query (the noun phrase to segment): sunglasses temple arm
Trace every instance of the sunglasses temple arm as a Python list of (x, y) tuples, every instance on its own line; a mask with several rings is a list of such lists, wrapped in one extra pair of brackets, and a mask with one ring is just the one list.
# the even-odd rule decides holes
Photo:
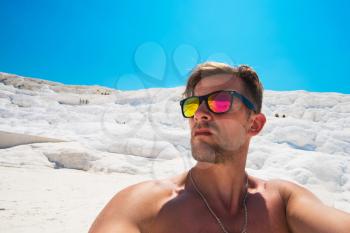
[(234, 95), (240, 99), (247, 107), (255, 112), (256, 112), (256, 109), (253, 103), (245, 97), (237, 93), (234, 93)]

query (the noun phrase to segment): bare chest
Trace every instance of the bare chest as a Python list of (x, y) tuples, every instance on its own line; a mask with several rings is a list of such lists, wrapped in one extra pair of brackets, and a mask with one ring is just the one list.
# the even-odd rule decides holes
[[(195, 200), (191, 199), (182, 198), (178, 199), (175, 199), (163, 205), (153, 222), (152, 226), (146, 233), (220, 233), (224, 232), (217, 221), (202, 202), (197, 199)], [(260, 194), (250, 194), (247, 203), (247, 224), (246, 233), (287, 233), (289, 232), (285, 215), (285, 210), (284, 203), (277, 197), (270, 196), (272, 197), (263, 196)], [(224, 215), (217, 215), (229, 233), (234, 233), (242, 232), (245, 220), (245, 214), (243, 210), (234, 217), (228, 214)]]

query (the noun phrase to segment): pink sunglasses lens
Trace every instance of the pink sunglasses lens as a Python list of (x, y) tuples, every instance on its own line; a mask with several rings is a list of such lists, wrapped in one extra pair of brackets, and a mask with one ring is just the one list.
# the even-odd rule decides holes
[(208, 97), (208, 103), (209, 107), (213, 112), (220, 113), (228, 111), (231, 105), (232, 96), (227, 92), (219, 92), (221, 93), (214, 94)]

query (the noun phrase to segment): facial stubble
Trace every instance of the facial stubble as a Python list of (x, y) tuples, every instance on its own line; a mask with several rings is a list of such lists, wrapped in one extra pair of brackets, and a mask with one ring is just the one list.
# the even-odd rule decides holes
[[(216, 134), (207, 137), (213, 137), (213, 140), (205, 140), (200, 138), (196, 138), (192, 134), (191, 141), (191, 147), (192, 155), (194, 159), (200, 162), (206, 162), (215, 164), (222, 163), (232, 160), (240, 153), (244, 144), (244, 137), (247, 129), (241, 124), (237, 124), (235, 131), (235, 138), (231, 138), (226, 135), (233, 135), (225, 130), (231, 130), (225, 128), (222, 132), (218, 131), (218, 128), (213, 126), (211, 127), (205, 126), (208, 128), (214, 128)], [(197, 128), (201, 128), (200, 126)]]

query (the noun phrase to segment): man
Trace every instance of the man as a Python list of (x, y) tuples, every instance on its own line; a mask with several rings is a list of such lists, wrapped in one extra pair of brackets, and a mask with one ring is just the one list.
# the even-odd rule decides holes
[(289, 182), (278, 180), (266, 181), (248, 175), (245, 171), (245, 166), (250, 139), (262, 130), (266, 120), (265, 116), (261, 112), (263, 88), (256, 73), (248, 66), (232, 67), (221, 63), (207, 62), (196, 67), (189, 78), (185, 92), (185, 99), (181, 101), (182, 115), (188, 119), (191, 131), (191, 141), (192, 155), (198, 162), (190, 171), (170, 179), (144, 182), (127, 188), (116, 194), (99, 215), (90, 229), (89, 233), (218, 233), (222, 232), (281, 233), (291, 232), (298, 233), (350, 233), (350, 215), (344, 212), (323, 205), (312, 193), (298, 185)]

